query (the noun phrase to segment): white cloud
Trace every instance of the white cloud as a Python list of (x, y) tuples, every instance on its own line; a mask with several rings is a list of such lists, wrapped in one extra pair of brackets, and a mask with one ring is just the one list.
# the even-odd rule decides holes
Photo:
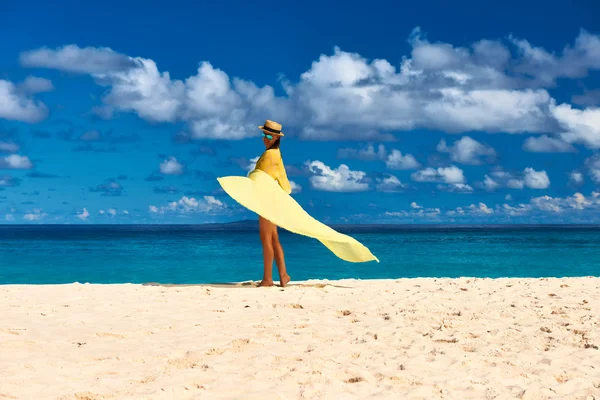
[(477, 206), (473, 204), (469, 206), (470, 211), (475, 214), (493, 214), (494, 212), (492, 209), (488, 208), (488, 207), (485, 203), (479, 202)]
[(53, 91), (54, 87), (51, 81), (47, 79), (33, 76), (28, 76), (25, 80), (20, 86), (20, 89), (29, 94), (35, 94), (37, 93)]
[(452, 161), (464, 164), (479, 165), (485, 162), (481, 159), (484, 158), (486, 162), (492, 162), (496, 155), (495, 150), (489, 146), (481, 143), (469, 137), (466, 136), (454, 142), (453, 146), (448, 146), (443, 138), (436, 148), (440, 152), (449, 153)]
[[(595, 107), (582, 110), (574, 109), (568, 104), (562, 104), (557, 106), (551, 105), (550, 110), (553, 117), (557, 120), (561, 127), (560, 136), (564, 141), (571, 143), (580, 143), (591, 149), (596, 149), (600, 148), (600, 108)], [(598, 51), (600, 55), (600, 47)]]
[[(258, 87), (251, 82), (229, 76), (206, 61), (201, 62), (196, 73), (185, 80), (173, 80), (167, 72), (161, 72), (153, 60), (119, 54), (108, 48), (82, 48), (72, 45), (54, 49), (42, 48), (21, 54), (21, 64), (30, 67), (44, 67), (92, 75), (97, 83), (108, 88), (102, 113), (108, 116), (115, 111), (132, 112), (149, 121), (186, 122), (193, 137), (238, 139), (256, 135), (256, 121), (264, 121), (264, 115), (276, 115), (289, 127), (296, 127), (300, 136), (313, 139), (389, 139), (388, 131), (420, 128), (440, 130), (453, 133), (480, 131), (512, 133), (557, 133), (567, 142), (582, 141), (591, 145), (597, 144), (596, 109), (585, 110), (578, 114), (566, 104), (556, 106), (544, 86), (551, 87), (557, 77), (576, 78), (600, 67), (599, 50), (600, 37), (582, 31), (571, 47), (565, 48), (559, 57), (520, 39), (511, 38), (508, 42), (481, 40), (468, 47), (456, 47), (451, 44), (427, 41), (418, 28), (410, 36), (411, 54), (403, 58), (398, 70), (393, 62), (381, 59), (368, 60), (360, 55), (335, 48), (332, 55), (320, 55), (294, 85), (286, 78), (280, 79), (286, 96), (278, 97), (271, 86)], [(513, 49), (521, 51), (515, 58), (510, 55)], [(557, 120), (563, 128), (557, 132)]]
[(524, 169), (522, 174), (519, 176), (515, 176), (512, 174), (499, 168), (492, 171), (484, 176), (484, 180), (482, 184), (485, 189), (489, 191), (493, 191), (503, 187), (507, 187), (513, 189), (522, 189), (526, 187), (533, 189), (547, 189), (550, 185), (550, 180), (545, 170), (537, 171), (529, 167)]
[(171, 156), (160, 164), (160, 172), (164, 174), (173, 175), (177, 175), (182, 174), (183, 170), (183, 167), (178, 161), (175, 157)]
[(505, 213), (509, 216), (521, 216), (526, 214), (532, 210), (532, 209), (531, 205), (523, 204), (519, 204), (517, 207), (506, 204), (504, 204), (500, 207), (500, 211)]
[(433, 182), (440, 183), (436, 186), (441, 190), (456, 192), (462, 192), (467, 193), (473, 190), (471, 186), (467, 184), (462, 169), (452, 165), (448, 167), (441, 167), (435, 168), (429, 167), (413, 173), (412, 172), (411, 177), (414, 181), (421, 182)]
[(11, 154), (11, 155), (0, 157), (0, 169), (4, 168), (5, 169), (29, 169), (33, 167), (33, 165), (29, 158), (25, 156), (21, 156), (17, 154)]
[(19, 146), (13, 142), (4, 142), (0, 141), (0, 152), (14, 153), (18, 151), (19, 150)]
[(452, 165), (452, 166), (435, 168), (429, 167), (419, 171), (415, 172), (411, 175), (412, 179), (418, 182), (438, 182), (450, 184), (458, 184), (465, 183), (465, 178), (462, 169)]
[(9, 222), (15, 221), (15, 217), (11, 214), (6, 214), (5, 216), (5, 220)]
[(501, 186), (500, 183), (499, 183), (486, 174), (484, 178), (484, 182), (483, 182), (485, 189), (489, 191), (493, 191), (497, 189)]
[(249, 161), (246, 167), (246, 171), (250, 172), (254, 170), (257, 162), (260, 157), (258, 156), (249, 160)]
[(376, 148), (370, 143), (366, 148), (354, 149), (356, 148), (343, 148), (338, 150), (338, 158), (359, 159), (365, 161), (373, 161), (377, 160), (385, 162), (387, 168), (394, 170), (401, 170), (416, 169), (421, 167), (420, 163), (416, 160), (414, 156), (410, 154), (404, 154), (399, 150), (393, 148), (389, 154), (383, 143)]
[(295, 194), (301, 192), (302, 188), (302, 186), (293, 181), (289, 181), (291, 187), (292, 193), (293, 194)]
[(532, 152), (552, 153), (569, 152), (576, 152), (575, 148), (570, 144), (561, 140), (556, 138), (552, 138), (546, 135), (538, 137), (531, 137), (525, 140), (523, 145), (523, 149)]
[(336, 192), (350, 192), (365, 191), (369, 189), (368, 183), (361, 181), (366, 177), (366, 173), (361, 171), (351, 171), (347, 165), (341, 164), (338, 168), (332, 169), (321, 161), (308, 161), (305, 163), (309, 169), (314, 174), (309, 179), (312, 187), (318, 190)]
[[(384, 215), (388, 217), (403, 218), (411, 217), (414, 218), (423, 218), (436, 219), (440, 216), (441, 212), (440, 208), (424, 208), (419, 206), (417, 207), (412, 207), (412, 211), (407, 211), (403, 210), (401, 211), (387, 212), (386, 211)], [(416, 205), (414, 202), (411, 204)]]
[(152, 205), (149, 206), (149, 212), (157, 214), (164, 214), (170, 212), (184, 214), (197, 212), (208, 213), (220, 211), (226, 208), (226, 205), (213, 196), (205, 196), (201, 199), (196, 199), (192, 197), (183, 196), (180, 200), (171, 202), (166, 206), (159, 207)]
[(109, 214), (114, 217), (115, 215), (116, 217), (117, 213), (116, 209), (112, 208), (111, 208), (107, 210), (108, 214)]
[(422, 209), (423, 207), (419, 205), (415, 202), (411, 202), (411, 208), (416, 209)]
[(473, 191), (473, 189), (470, 185), (462, 183), (453, 183), (455, 184), (438, 185), (438, 189), (450, 192), (467, 193), (469, 193)]
[(36, 101), (25, 91), (21, 90), (12, 82), (0, 79), (0, 118), (29, 123), (36, 123), (41, 121), (47, 117), (48, 113), (48, 108), (43, 102)]
[(38, 221), (44, 218), (48, 214), (44, 213), (41, 209), (35, 209), (30, 213), (26, 213), (23, 217), (24, 220), (29, 221)]
[(383, 192), (395, 192), (404, 187), (404, 186), (401, 182), (396, 176), (392, 175), (387, 175), (386, 177), (377, 179), (378, 185), (377, 183), (376, 189)]
[(477, 205), (473, 204), (467, 207), (458, 207), (454, 209), (447, 212), (447, 215), (455, 217), (456, 216), (483, 216), (487, 215), (494, 214), (494, 210), (489, 208), (485, 203), (479, 202)]
[(600, 154), (596, 154), (586, 159), (585, 164), (586, 167), (589, 175), (595, 183), (600, 183)]
[(537, 171), (532, 168), (525, 168), (524, 173), (524, 182), (526, 187), (533, 189), (547, 189), (550, 185), (550, 181), (546, 171)]
[(36, 50), (28, 51), (21, 53), (20, 58), (21, 64), (26, 67), (42, 67), (46, 68), (57, 69), (68, 72), (91, 74), (107, 74), (113, 72), (120, 72), (136, 66), (135, 60), (131, 58), (115, 52), (109, 48), (101, 47), (100, 48), (92, 47), (81, 48), (75, 45), (66, 45), (55, 50), (44, 47)]
[(581, 30), (573, 46), (566, 46), (563, 50), (562, 55), (558, 56), (549, 52), (542, 48), (533, 46), (527, 40), (516, 38), (512, 36), (508, 39), (518, 48), (521, 57), (515, 69), (517, 72), (529, 75), (535, 77), (537, 83), (543, 85), (554, 86), (556, 78), (564, 77), (569, 78), (581, 78), (586, 76), (589, 70), (600, 69), (600, 36), (591, 34), (585, 30)]
[(573, 184), (578, 185), (582, 184), (584, 181), (584, 177), (582, 173), (577, 171), (572, 171), (569, 176), (569, 182)]
[(403, 155), (398, 149), (393, 149), (386, 159), (386, 165), (389, 169), (396, 170), (401, 170), (416, 169), (421, 167), (420, 163), (418, 163), (414, 156), (409, 154)]
[(82, 212), (77, 214), (77, 217), (82, 220), (87, 220), (87, 219), (89, 216), (90, 215), (87, 209), (88, 208), (83, 208), (83, 210)]

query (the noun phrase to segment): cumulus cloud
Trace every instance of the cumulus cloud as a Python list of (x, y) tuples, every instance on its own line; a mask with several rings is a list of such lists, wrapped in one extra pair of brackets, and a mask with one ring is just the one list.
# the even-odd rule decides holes
[(404, 155), (398, 150), (394, 149), (388, 156), (386, 160), (386, 165), (389, 169), (396, 170), (401, 170), (416, 169), (421, 167), (420, 163), (416, 160), (414, 156), (409, 154)]
[(497, 217), (501, 218), (506, 217), (522, 217), (526, 216), (533, 217), (546, 217), (557, 214), (574, 213), (580, 213), (586, 210), (596, 213), (600, 206), (600, 193), (596, 192), (592, 192), (590, 196), (585, 196), (581, 193), (577, 192), (572, 195), (563, 198), (559, 197), (544, 196), (534, 197), (530, 199), (529, 203), (520, 203), (515, 205), (505, 204), (498, 204), (493, 208), (488, 206), (484, 203), (472, 204), (466, 207), (457, 207), (446, 212), (447, 215), (454, 217), (482, 216)]
[(83, 208), (83, 211), (81, 213), (77, 213), (77, 217), (80, 219), (86, 221), (89, 216), (90, 215), (88, 210), (86, 209), (88, 208)]
[(396, 176), (392, 175), (388, 175), (382, 178), (377, 178), (377, 184), (376, 189), (383, 192), (396, 192), (400, 189), (404, 187), (404, 186), (401, 182)]
[(510, 42), (515, 45), (521, 56), (515, 67), (515, 71), (534, 78), (536, 84), (548, 86), (554, 86), (557, 78), (581, 78), (586, 76), (590, 70), (596, 70), (600, 68), (600, 36), (591, 34), (585, 30), (581, 30), (575, 41), (573, 46), (569, 45), (565, 46), (560, 57), (540, 47), (536, 47), (526, 40), (515, 37), (511, 35), (509, 38)]
[(460, 192), (467, 193), (472, 191), (473, 189), (466, 181), (463, 170), (453, 165), (452, 166), (435, 168), (429, 167), (410, 174), (413, 181), (420, 182), (440, 183), (436, 186), (441, 190), (456, 192)]
[(226, 208), (225, 204), (213, 196), (205, 196), (201, 199), (197, 199), (192, 197), (182, 196), (180, 200), (171, 202), (166, 206), (159, 207), (152, 205), (149, 206), (149, 212), (156, 214), (175, 213), (184, 214), (201, 212), (199, 213), (212, 213), (220, 211)]
[(525, 168), (524, 173), (524, 182), (526, 187), (533, 189), (547, 189), (550, 185), (550, 181), (546, 171), (537, 171), (532, 168)]
[(289, 181), (291, 187), (292, 193), (292, 194), (296, 194), (302, 191), (302, 186), (293, 181)]
[(600, 154), (596, 154), (586, 159), (585, 163), (585, 167), (587, 168), (589, 176), (590, 176), (592, 180), (596, 183), (600, 183)]
[(389, 217), (400, 218), (421, 218), (438, 219), (441, 213), (441, 209), (436, 207), (434, 208), (425, 208), (421, 206), (417, 205), (417, 203), (413, 202), (411, 204), (411, 210), (405, 210), (389, 212), (385, 212), (385, 216)]
[(179, 162), (175, 157), (171, 156), (160, 164), (160, 172), (167, 175), (179, 175), (183, 173), (183, 165), (179, 163)]
[(452, 161), (464, 164), (477, 165), (484, 163), (483, 159), (487, 162), (491, 162), (496, 158), (496, 153), (494, 149), (488, 145), (483, 144), (469, 137), (463, 137), (459, 140), (455, 141), (452, 146), (448, 146), (443, 138), (437, 146), (438, 152), (448, 153)]
[(312, 187), (318, 190), (334, 192), (352, 192), (365, 191), (369, 189), (369, 184), (363, 180), (366, 178), (366, 172), (350, 170), (347, 165), (342, 164), (337, 168), (333, 169), (320, 161), (316, 160), (314, 161), (307, 161), (305, 164), (313, 175), (309, 179)]
[[(13, 83), (9, 81), (0, 79), (0, 118), (29, 123), (37, 123), (43, 120), (47, 117), (49, 112), (47, 106), (43, 103), (33, 99), (27, 90), (22, 90)], [(30, 82), (30, 85), (35, 85)]]
[(526, 167), (521, 174), (516, 175), (498, 168), (485, 175), (482, 185), (487, 191), (493, 191), (503, 187), (507, 187), (513, 189), (522, 189), (526, 187), (533, 189), (547, 189), (550, 185), (550, 179), (545, 170), (537, 171), (530, 167)]
[[(560, 125), (559, 136), (565, 141), (569, 143), (580, 143), (591, 149), (596, 149), (600, 148), (600, 108), (595, 107), (582, 110), (572, 108), (572, 106), (567, 104), (562, 104), (557, 106), (552, 105), (550, 109), (553, 117), (557, 120)], [(598, 51), (600, 55), (600, 47)]]
[(47, 213), (43, 212), (43, 210), (41, 209), (34, 209), (33, 212), (27, 213), (23, 215), (23, 219), (30, 222), (43, 220), (42, 219), (47, 216)]
[(453, 165), (452, 166), (435, 168), (429, 167), (411, 174), (412, 179), (418, 182), (439, 182), (451, 184), (456, 184), (465, 183), (465, 179), (463, 170)]
[(583, 184), (584, 180), (584, 177), (582, 173), (577, 171), (572, 171), (569, 176), (569, 183), (573, 184), (574, 185), (579, 185)]
[(11, 154), (11, 155), (0, 157), (0, 169), (29, 169), (33, 168), (33, 164), (27, 156), (21, 156), (17, 154)]
[[(595, 110), (584, 110), (579, 113), (566, 104), (556, 106), (545, 87), (552, 86), (557, 77), (577, 78), (599, 67), (599, 36), (582, 31), (571, 46), (567, 46), (560, 55), (552, 54), (522, 39), (512, 37), (507, 41), (480, 40), (465, 48), (427, 40), (417, 27), (410, 36), (411, 53), (403, 58), (399, 66), (384, 59), (369, 60), (358, 54), (334, 48), (333, 53), (320, 55), (294, 84), (284, 76), (280, 81), (286, 95), (277, 97), (272, 86), (259, 87), (250, 81), (231, 76), (206, 61), (200, 62), (195, 74), (183, 80), (172, 79), (168, 72), (161, 71), (153, 60), (121, 54), (111, 49), (70, 45), (54, 49), (44, 48), (26, 52), (21, 55), (22, 64), (29, 67), (44, 67), (91, 75), (98, 84), (107, 88), (100, 110), (106, 117), (115, 112), (132, 112), (147, 120), (162, 122), (185, 122), (192, 137), (239, 139), (256, 135), (256, 121), (264, 121), (264, 115), (276, 115), (295, 135), (314, 140), (335, 139), (344, 140), (365, 139), (390, 140), (390, 131), (421, 128), (456, 133), (475, 131), (514, 133), (557, 133), (567, 142), (583, 141), (591, 145), (596, 143)], [(575, 125), (575, 115), (589, 122)]]
[(495, 211), (487, 206), (484, 202), (480, 202), (476, 205), (472, 204), (467, 207), (458, 207), (452, 210), (447, 211), (446, 214), (453, 217), (460, 216), (484, 216), (496, 213)]
[(523, 145), (523, 149), (530, 152), (550, 153), (573, 152), (577, 151), (571, 144), (559, 139), (551, 137), (544, 135), (539, 137), (530, 137), (525, 140)]
[(337, 154), (338, 158), (357, 159), (365, 161), (373, 161), (377, 160), (385, 162), (387, 168), (394, 170), (401, 170), (416, 169), (421, 167), (421, 165), (412, 154), (403, 154), (399, 149), (393, 149), (388, 154), (388, 151), (382, 143), (376, 149), (371, 143), (367, 147), (358, 149), (354, 148), (345, 148), (339, 149)]
[(531, 199), (531, 205), (543, 211), (554, 213), (562, 213), (569, 209), (582, 210), (600, 205), (600, 198), (598, 193), (594, 192), (591, 196), (586, 198), (582, 193), (578, 192), (571, 196), (564, 198), (545, 196), (536, 197)]

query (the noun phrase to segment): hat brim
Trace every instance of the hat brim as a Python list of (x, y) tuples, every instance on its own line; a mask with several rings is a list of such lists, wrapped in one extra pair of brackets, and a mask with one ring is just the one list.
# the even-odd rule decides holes
[(275, 132), (269, 131), (264, 129), (264, 126), (258, 126), (259, 130), (260, 129), (267, 134), (273, 135), (276, 136), (284, 136), (284, 134), (283, 132), (277, 133), (273, 133)]

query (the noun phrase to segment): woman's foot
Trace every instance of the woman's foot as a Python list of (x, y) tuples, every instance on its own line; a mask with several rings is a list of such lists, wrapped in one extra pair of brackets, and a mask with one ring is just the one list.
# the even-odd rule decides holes
[(281, 287), (286, 287), (287, 283), (289, 283), (291, 279), (289, 275), (285, 274), (287, 275), (282, 276), (280, 280)]
[(259, 283), (258, 287), (269, 287), (274, 286), (274, 282), (271, 280), (266, 280), (264, 279)]

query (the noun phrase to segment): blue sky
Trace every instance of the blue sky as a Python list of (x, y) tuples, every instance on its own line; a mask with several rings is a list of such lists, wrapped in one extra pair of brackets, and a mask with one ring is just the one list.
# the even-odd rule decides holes
[(281, 149), (297, 201), (314, 217), (328, 223), (567, 223), (600, 222), (600, 23), (600, 7), (591, 1), (572, 3), (510, 1), (491, 6), (483, 2), (439, 2), (404, 5), (390, 1), (336, 3), (307, 1), (294, 5), (269, 1), (206, 3), (183, 1), (164, 3), (145, 1), (62, 2), (60, 7), (47, 2), (16, 2), (3, 2), (0, 49), (0, 223), (189, 223), (224, 222), (256, 217), (222, 193), (215, 177), (245, 174), (264, 149), (257, 126), (269, 118), (282, 123), (286, 134)]

